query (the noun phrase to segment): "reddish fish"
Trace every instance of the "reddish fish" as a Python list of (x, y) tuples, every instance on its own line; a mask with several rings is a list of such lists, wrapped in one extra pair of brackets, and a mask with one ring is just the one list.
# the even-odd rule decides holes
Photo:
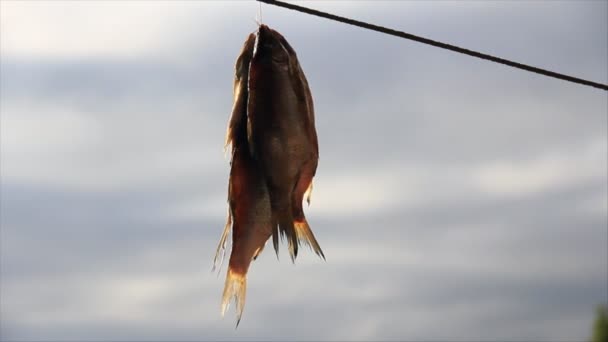
[(236, 75), (234, 83), (234, 101), (225, 144), (231, 145), (232, 156), (229, 183), (229, 212), (227, 222), (218, 247), (215, 262), (225, 249), (228, 236), (232, 230), (232, 247), (222, 301), (222, 316), (233, 298), (236, 302), (238, 326), (244, 308), (246, 292), (246, 276), (251, 263), (259, 254), (271, 235), (277, 254), (279, 234), (287, 236), (292, 260), (296, 258), (299, 241), (309, 244), (319, 256), (325, 257), (305, 218), (302, 205), (306, 191), (309, 195), (318, 160), (318, 149), (311, 93), (294, 51), (281, 35), (262, 24), (256, 34), (250, 34), (236, 62)]
[(226, 144), (231, 146), (231, 167), (229, 179), (229, 213), (226, 226), (216, 253), (216, 261), (225, 248), (227, 237), (232, 229), (232, 247), (222, 300), (222, 316), (230, 303), (235, 298), (237, 315), (237, 327), (240, 320), (244, 307), (246, 295), (246, 277), (251, 261), (257, 257), (272, 234), (270, 201), (264, 177), (261, 173), (259, 167), (250, 155), (247, 137), (246, 122), (247, 87), (249, 62), (251, 58), (255, 37), (252, 33), (245, 43), (236, 64), (236, 75), (234, 83), (234, 101), (233, 108), (227, 131)]
[(247, 115), (247, 134), (251, 153), (260, 166), (268, 188), (272, 210), (273, 242), (275, 250), (278, 254), (279, 235), (287, 238), (292, 261), (296, 258), (300, 241), (309, 244), (318, 255), (325, 257), (308, 224), (303, 211), (302, 204), (305, 193), (312, 189), (312, 180), (316, 172), (318, 161), (318, 143), (316, 134), (312, 96), (305, 76), (300, 65), (295, 51), (281, 34), (265, 25), (261, 25), (257, 31), (249, 69)]

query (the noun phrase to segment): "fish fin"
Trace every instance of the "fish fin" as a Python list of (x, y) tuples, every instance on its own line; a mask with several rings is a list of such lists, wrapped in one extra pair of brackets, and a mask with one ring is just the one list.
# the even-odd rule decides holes
[[(287, 239), (289, 252), (292, 262), (295, 262), (298, 252), (298, 238), (296, 230), (294, 224), (293, 216), (291, 210), (280, 210), (278, 217), (278, 224), (281, 237), (285, 237)], [(289, 205), (288, 208), (292, 208)]]
[(247, 91), (244, 87), (244, 80), (236, 78), (234, 88), (234, 100), (233, 107), (226, 132), (224, 144), (224, 153), (226, 154), (228, 150), (234, 150), (236, 141), (236, 137), (241, 135), (244, 128), (244, 124), (243, 119), (245, 119)]
[[(231, 230), (232, 224), (232, 216), (229, 209), (228, 214), (227, 221), (225, 225), (224, 230), (221, 237), (217, 248), (215, 257), (214, 258), (212, 272), (215, 271), (216, 267), (218, 268), (218, 272), (220, 272), (223, 261), (225, 257), (227, 243), (229, 234)], [(218, 258), (219, 260), (219, 266), (218, 263)]]
[(313, 182), (312, 179), (307, 189), (304, 194), (304, 195), (306, 198), (307, 204), (310, 205), (312, 193), (313, 187)]
[(272, 234), (273, 246), (278, 260), (279, 258), (279, 235), (278, 224), (275, 222), (277, 221), (273, 221), (272, 228), (273, 226), (272, 232)]
[(263, 250), (265, 246), (266, 245), (263, 245), (259, 247), (255, 250), (253, 257), (253, 260), (256, 260), (260, 254)]
[(233, 269), (229, 268), (227, 272), (224, 291), (223, 291), (221, 311), (222, 317), (224, 316), (233, 298), (234, 298), (236, 305), (236, 313), (237, 317), (236, 328), (239, 325), (244, 307), (246, 298), (246, 289), (247, 283), (246, 274), (237, 273)]
[(303, 242), (310, 246), (311, 248), (317, 255), (325, 260), (325, 256), (318, 243), (310, 227), (305, 219), (302, 221), (295, 221), (294, 224), (297, 234), (299, 241)]

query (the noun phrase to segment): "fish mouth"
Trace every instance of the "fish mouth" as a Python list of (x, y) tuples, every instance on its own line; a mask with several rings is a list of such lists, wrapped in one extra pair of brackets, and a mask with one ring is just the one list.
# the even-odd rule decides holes
[(282, 36), (277, 32), (266, 25), (263, 24), (259, 26), (257, 31), (253, 51), (253, 59), (259, 61), (271, 61), (277, 63), (288, 63), (289, 59), (289, 53), (282, 42)]

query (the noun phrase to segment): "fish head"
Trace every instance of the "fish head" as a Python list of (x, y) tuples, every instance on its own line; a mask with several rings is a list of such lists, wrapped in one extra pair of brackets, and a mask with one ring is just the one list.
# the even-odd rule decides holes
[(249, 64), (253, 55), (254, 45), (256, 41), (256, 35), (252, 32), (247, 38), (243, 45), (243, 46), (235, 64), (235, 79), (238, 80), (246, 78), (248, 74), (249, 70)]
[(248, 93), (248, 84), (249, 66), (253, 53), (253, 49), (255, 42), (255, 34), (251, 33), (247, 38), (235, 63), (235, 74), (233, 86), (233, 106), (226, 135), (225, 144), (225, 149), (230, 145), (232, 150), (240, 143), (242, 143), (242, 139), (237, 139), (245, 132), (246, 126), (246, 109)]
[(258, 65), (262, 65), (266, 67), (281, 70), (288, 70), (292, 61), (295, 57), (295, 53), (281, 34), (265, 25), (260, 25), (256, 33), (252, 62)]
[[(314, 126), (314, 111), (311, 91), (294, 49), (281, 34), (265, 25), (260, 25), (255, 32), (255, 41), (249, 66), (247, 115), (248, 119), (248, 134), (250, 138), (255, 130), (261, 131), (282, 125), (278, 122), (289, 116), (282, 114), (289, 114), (293, 116), (293, 120), (288, 118), (283, 127), (291, 126), (296, 130), (304, 126), (310, 142), (314, 145), (314, 150), (318, 151), (316, 132)], [(301, 125), (293, 125), (293, 122), (301, 122)], [(251, 144), (252, 151), (257, 148)], [(259, 120), (251, 119), (259, 116)], [(253, 126), (259, 127), (254, 130)], [(258, 136), (264, 135), (262, 132)]]

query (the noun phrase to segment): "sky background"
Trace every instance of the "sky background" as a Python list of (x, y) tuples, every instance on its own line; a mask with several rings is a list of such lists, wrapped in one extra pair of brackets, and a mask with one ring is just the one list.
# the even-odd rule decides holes
[[(306, 215), (328, 259), (325, 263), (305, 249), (293, 266), (283, 248), (279, 262), (270, 248), (252, 265), (249, 275), (247, 303), (239, 329), (234, 330), (234, 310), (220, 318), (220, 300), (226, 272), (211, 273), (212, 260), (225, 220), (229, 161), (223, 152), (224, 134), (232, 104), (233, 65), (246, 36), (256, 29), (257, 2), (133, 1), (0, 1), (0, 126), (1, 132), (0, 339), (9, 340), (409, 340), (582, 341), (589, 338), (595, 306), (608, 302), (607, 92), (551, 79), (412, 42), (263, 4), (263, 22), (283, 33), (297, 52), (314, 96), (321, 156), (311, 204)], [(608, 83), (608, 1), (309, 1), (305, 5), (603, 83)]]

